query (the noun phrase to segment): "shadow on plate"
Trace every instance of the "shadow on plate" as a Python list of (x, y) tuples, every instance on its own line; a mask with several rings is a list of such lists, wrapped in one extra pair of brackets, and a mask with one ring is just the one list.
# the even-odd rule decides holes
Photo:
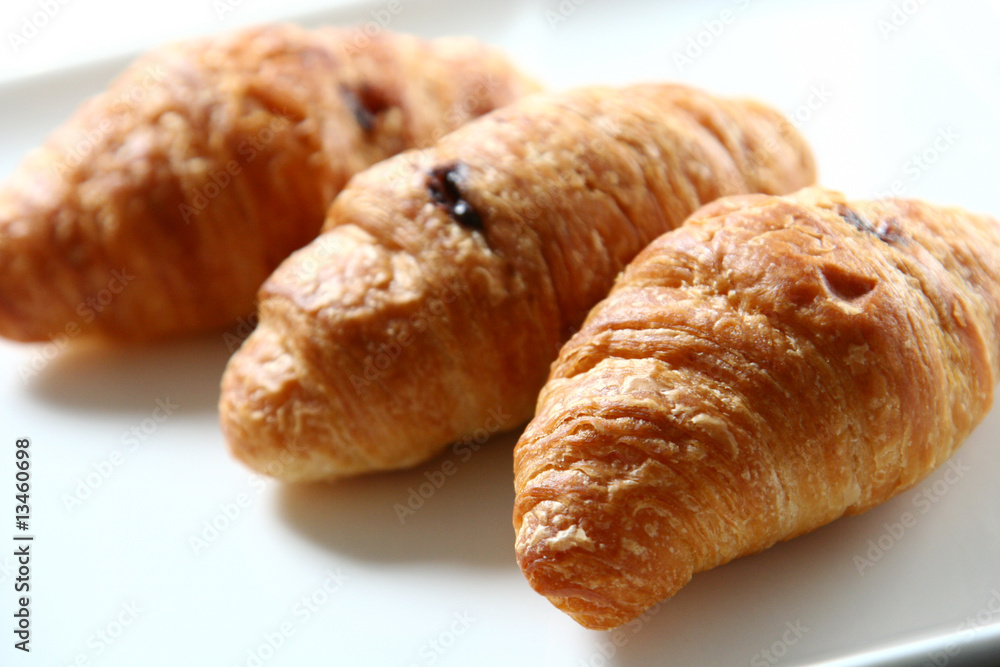
[[(637, 667), (662, 663), (666, 655), (678, 664), (769, 664), (763, 651), (782, 638), (788, 626), (805, 628), (805, 640), (820, 639), (807, 634), (839, 582), (858, 578), (845, 546), (852, 541), (847, 539), (857, 527), (846, 522), (830, 525), (752, 556), (741, 558), (711, 570), (699, 573), (673, 597), (656, 605), (645, 614), (613, 631), (591, 634), (592, 655), (606, 658), (582, 663)], [(796, 653), (794, 644), (786, 647), (791, 659)], [(800, 650), (809, 651), (803, 640)]]
[(222, 373), (231, 354), (219, 333), (140, 345), (116, 345), (108, 343), (82, 341), (63, 350), (26, 382), (27, 390), (38, 400), (71, 409), (120, 413), (148, 413), (155, 401), (168, 399), (179, 404), (185, 413), (202, 413), (216, 410)]
[(515, 568), (512, 525), (513, 489), (512, 454), (518, 433), (508, 433), (493, 438), (475, 452), (447, 450), (445, 454), (412, 470), (370, 475), (325, 485), (287, 486), (280, 491), (279, 510), (292, 529), (325, 548), (360, 560), (389, 562), (428, 561), (456, 562), (484, 568)]
[[(908, 494), (858, 516), (844, 517), (807, 534), (694, 576), (674, 597), (658, 604), (648, 614), (609, 633), (592, 633), (592, 656), (606, 657), (602, 664), (635, 667), (661, 663), (665, 655), (678, 664), (775, 664), (776, 657), (787, 655), (785, 661), (802, 665), (820, 655), (852, 656), (866, 645), (874, 646), (899, 632), (910, 638), (935, 619), (924, 611), (929, 607), (923, 587), (907, 585), (894, 568), (912, 573), (909, 565), (924, 558), (920, 553), (895, 550), (885, 559), (897, 561), (878, 565), (858, 560), (870, 554), (872, 537), (880, 539), (890, 522), (898, 521), (901, 512), (913, 507)], [(934, 526), (920, 524), (910, 529), (906, 539), (918, 544)], [(900, 617), (910, 619), (900, 625), (886, 620)]]

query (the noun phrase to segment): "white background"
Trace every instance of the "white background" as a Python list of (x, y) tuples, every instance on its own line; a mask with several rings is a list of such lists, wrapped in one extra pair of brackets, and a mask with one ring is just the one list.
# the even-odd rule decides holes
[[(276, 651), (264, 650), (264, 665), (732, 665), (797, 664), (843, 656), (860, 665), (880, 646), (918, 666), (936, 658), (941, 646), (914, 642), (952, 632), (978, 641), (1000, 637), (1000, 543), (999, 416), (995, 410), (955, 458), (961, 475), (940, 473), (881, 508), (699, 576), (654, 616), (615, 635), (584, 631), (529, 589), (513, 560), (511, 436), (497, 438), (466, 462), (454, 457), (459, 471), (402, 526), (393, 509), (449, 456), (416, 470), (356, 480), (330, 487), (289, 488), (252, 476), (228, 456), (216, 423), (217, 386), (229, 351), (218, 333), (140, 348), (117, 349), (81, 344), (70, 347), (0, 344), (0, 665), (247, 665), (269, 635), (292, 628)], [(462, 2), (405, 0), (389, 28), (431, 36), (469, 32), (498, 45), (551, 86), (679, 79), (721, 93), (757, 96), (795, 117), (816, 151), (823, 183), (859, 198), (877, 196), (895, 185), (901, 193), (999, 215), (1000, 8), (996, 2), (892, 2), (670, 1)], [(389, 3), (243, 0), (174, 0), (162, 3), (68, 0), (35, 32), (25, 28), (44, 2), (5, 0), (0, 13), (0, 177), (87, 95), (97, 91), (137, 52), (165, 41), (287, 16), (346, 23), (369, 21)], [(13, 651), (13, 558), (13, 440), (32, 438), (34, 558), (32, 564), (33, 652)], [(68, 508), (64, 500), (117, 453), (120, 461), (81, 504)], [(178, 405), (163, 423), (153, 421), (158, 400)], [(216, 537), (204, 530), (228, 511), (233, 517)], [(892, 535), (905, 512), (916, 515), (916, 524)], [(966, 646), (948, 664), (967, 662), (976, 650)], [(14, 48), (10, 34), (31, 35)], [(207, 539), (203, 549), (191, 546), (194, 535)], [(145, 438), (131, 447), (130, 428)], [(314, 596), (314, 612), (301, 604)]]

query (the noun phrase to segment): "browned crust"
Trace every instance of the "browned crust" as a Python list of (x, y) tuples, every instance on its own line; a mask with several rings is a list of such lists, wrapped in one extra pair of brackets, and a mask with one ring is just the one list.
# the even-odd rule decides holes
[(467, 125), (426, 151), (405, 153), (359, 174), (332, 206), (323, 235), (283, 263), (261, 290), (260, 326), (230, 363), (224, 378), (220, 410), (223, 429), (235, 454), (254, 468), (288, 480), (321, 479), (416, 464), (477, 429), (510, 428), (527, 420), (557, 349), (582, 322), (589, 308), (606, 294), (618, 272), (654, 237), (678, 225), (698, 206), (726, 194), (757, 191), (786, 193), (813, 181), (812, 157), (802, 138), (776, 112), (755, 103), (718, 99), (688, 87), (650, 84), (617, 89), (599, 87), (527, 98)]
[[(86, 103), (22, 164), (0, 195), (0, 335), (19, 340), (43, 340), (73, 324), (77, 334), (96, 334), (117, 339), (142, 339), (222, 326), (252, 312), (256, 290), (280, 261), (317, 235), (329, 204), (353, 173), (404, 149), (425, 146), (470, 119), (538, 88), (494, 51), (470, 39), (450, 38), (431, 42), (386, 32), (361, 42), (350, 31), (327, 28), (312, 31), (289, 25), (269, 25), (158, 49), (139, 59), (104, 92)], [(113, 283), (115, 270), (124, 276)]]
[(990, 407), (1000, 356), (1000, 229), (993, 219), (913, 201), (847, 202), (837, 193), (810, 188), (789, 197), (735, 196), (704, 207), (680, 229), (659, 238), (637, 257), (558, 356), (536, 410), (515, 451), (517, 559), (532, 586), (585, 627), (605, 629), (621, 624), (680, 589), (694, 574), (809, 531), (841, 516), (865, 511), (915, 484), (950, 456)]

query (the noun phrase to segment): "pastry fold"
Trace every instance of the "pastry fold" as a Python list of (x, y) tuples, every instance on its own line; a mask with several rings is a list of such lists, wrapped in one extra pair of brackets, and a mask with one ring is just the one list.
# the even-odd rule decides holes
[(0, 193), (0, 335), (23, 341), (42, 341), (73, 326), (72, 334), (136, 340), (225, 326), (253, 312), (255, 295), (262, 282), (287, 255), (317, 236), (330, 203), (354, 173), (405, 149), (426, 146), (463, 123), (538, 88), (495, 51), (471, 39), (452, 38), (430, 41), (386, 32), (361, 42), (350, 31), (331, 28), (308, 30), (290, 25), (269, 25), (165, 47), (141, 57), (104, 92), (88, 101), (37, 150), (28, 156)]
[(599, 87), (531, 96), (464, 126), (427, 150), (405, 153), (357, 175), (332, 206), (322, 235), (283, 263), (260, 290), (259, 326), (229, 363), (223, 381), (220, 409), (222, 427), (234, 454), (255, 469), (291, 481), (324, 479), (418, 464), (469, 433), (518, 426), (530, 418), (538, 392), (559, 349), (629, 261), (651, 240), (678, 225), (700, 205), (725, 195), (750, 192), (787, 193), (814, 181), (813, 157), (799, 134), (779, 113), (754, 102), (716, 98), (685, 86), (650, 84), (617, 89)]
[(538, 400), (537, 413), (516, 445), (516, 559), (532, 587), (587, 628), (606, 629), (625, 623), (653, 604), (676, 593), (692, 575), (807, 532), (846, 514), (861, 513), (908, 489), (948, 459), (990, 407), (1000, 365), (1000, 228), (994, 219), (915, 201), (848, 202), (837, 193), (810, 187), (789, 197), (745, 196), (722, 199), (696, 212), (681, 228), (657, 238), (620, 276), (609, 296), (592, 310), (581, 330), (563, 347)]

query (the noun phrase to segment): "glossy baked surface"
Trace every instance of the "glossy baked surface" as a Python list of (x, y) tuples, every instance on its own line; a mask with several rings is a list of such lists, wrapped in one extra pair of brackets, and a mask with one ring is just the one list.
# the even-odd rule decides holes
[(948, 459), (989, 410), (1000, 367), (1000, 223), (988, 217), (910, 200), (850, 202), (837, 193), (809, 188), (788, 197), (742, 196), (721, 199), (695, 213), (682, 227), (653, 241), (622, 274), (608, 297), (592, 310), (580, 331), (563, 347), (515, 453), (517, 550), (520, 564), (533, 587), (585, 626), (604, 630), (630, 621), (653, 604), (674, 594), (696, 573), (803, 534), (846, 514), (861, 513), (912, 487)]

